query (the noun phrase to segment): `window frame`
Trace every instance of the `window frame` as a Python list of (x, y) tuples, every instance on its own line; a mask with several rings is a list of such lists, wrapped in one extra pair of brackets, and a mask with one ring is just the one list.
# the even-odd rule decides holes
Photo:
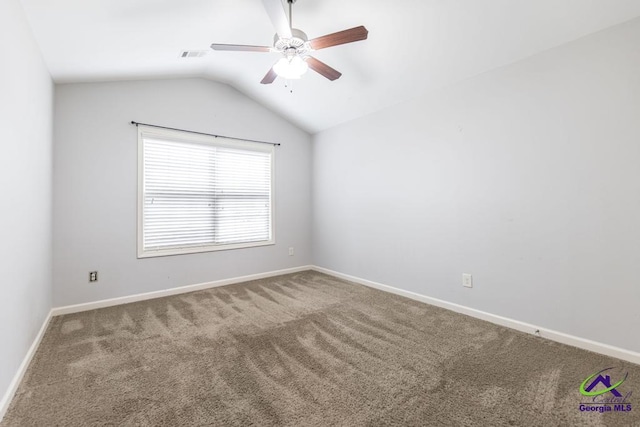
[(137, 259), (221, 251), (268, 246), (276, 244), (275, 197), (275, 146), (271, 145), (271, 149), (263, 149), (259, 151), (270, 152), (271, 156), (270, 209), (270, 220), (271, 236), (270, 240), (250, 242), (182, 247), (149, 250), (144, 248), (144, 142), (144, 138), (149, 136), (179, 142), (203, 144), (213, 146), (233, 148), (256, 148), (264, 143), (222, 137), (184, 131), (147, 126), (139, 124), (137, 132), (138, 141), (137, 166), (138, 183), (137, 194)]

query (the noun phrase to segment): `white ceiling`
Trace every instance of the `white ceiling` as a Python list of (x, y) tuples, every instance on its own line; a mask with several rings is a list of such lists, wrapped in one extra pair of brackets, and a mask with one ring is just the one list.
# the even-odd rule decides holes
[(344, 73), (339, 80), (331, 82), (311, 71), (293, 85), (291, 94), (280, 78), (271, 86), (258, 83), (278, 58), (278, 53), (212, 52), (200, 59), (178, 59), (181, 50), (206, 50), (212, 42), (260, 45), (272, 45), (274, 31), (260, 0), (21, 0), (52, 76), (56, 82), (70, 82), (189, 76), (200, 76), (227, 83), (312, 133), (322, 130), (438, 88), (512, 62), (599, 30), (640, 16), (640, 0), (299, 0), (294, 6), (293, 23), (311, 38), (364, 24), (370, 32), (368, 40), (317, 51), (314, 56)]

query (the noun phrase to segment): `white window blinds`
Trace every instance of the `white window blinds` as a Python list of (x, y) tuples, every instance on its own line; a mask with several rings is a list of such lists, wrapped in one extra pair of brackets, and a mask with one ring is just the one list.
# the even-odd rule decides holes
[(273, 146), (266, 144), (238, 141), (177, 131), (161, 130), (139, 126), (139, 153), (141, 158), (139, 177), (141, 186), (139, 198), (139, 256), (167, 255), (254, 246), (273, 243), (272, 215), (273, 211)]

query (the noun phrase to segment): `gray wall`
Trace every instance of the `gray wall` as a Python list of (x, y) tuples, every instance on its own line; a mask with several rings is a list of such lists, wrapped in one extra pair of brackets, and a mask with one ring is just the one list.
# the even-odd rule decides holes
[(0, 67), (0, 130), (2, 137), (0, 144), (0, 273), (0, 359), (0, 397), (4, 394), (51, 307), (51, 219), (52, 107), (53, 85), (33, 38), (20, 4), (18, 0), (2, 0), (0, 4), (0, 51), (3, 57)]
[[(638, 270), (640, 259), (640, 20), (635, 20), (429, 95), (407, 102), (316, 135), (313, 150), (314, 263), (322, 267), (631, 350), (640, 351), (640, 335), (634, 329), (640, 322)], [(461, 287), (461, 273), (473, 273), (474, 289)]]
[[(55, 98), (54, 213), (54, 306), (60, 306), (117, 297), (310, 264), (310, 197), (311, 136), (226, 85), (197, 79), (57, 85)], [(244, 138), (280, 142), (281, 146), (276, 149), (276, 246), (144, 259), (136, 259), (137, 132), (130, 120)], [(99, 270), (99, 282), (88, 284), (88, 273), (92, 270)], [(288, 257), (288, 247), (295, 247), (295, 256)]]

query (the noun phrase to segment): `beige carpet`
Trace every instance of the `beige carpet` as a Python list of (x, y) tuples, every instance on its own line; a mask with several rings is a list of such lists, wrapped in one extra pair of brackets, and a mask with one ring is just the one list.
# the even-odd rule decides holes
[(630, 412), (584, 413), (579, 410), (581, 382), (591, 374), (608, 367), (622, 368), (630, 376), (618, 390), (623, 393), (640, 389), (640, 366), (543, 340), (448, 311), (313, 272), (307, 272), (54, 318), (1, 426), (146, 426), (257, 425), (313, 426), (328, 425), (352, 426), (405, 425), (438, 426), (611, 426), (640, 425), (640, 406)]

